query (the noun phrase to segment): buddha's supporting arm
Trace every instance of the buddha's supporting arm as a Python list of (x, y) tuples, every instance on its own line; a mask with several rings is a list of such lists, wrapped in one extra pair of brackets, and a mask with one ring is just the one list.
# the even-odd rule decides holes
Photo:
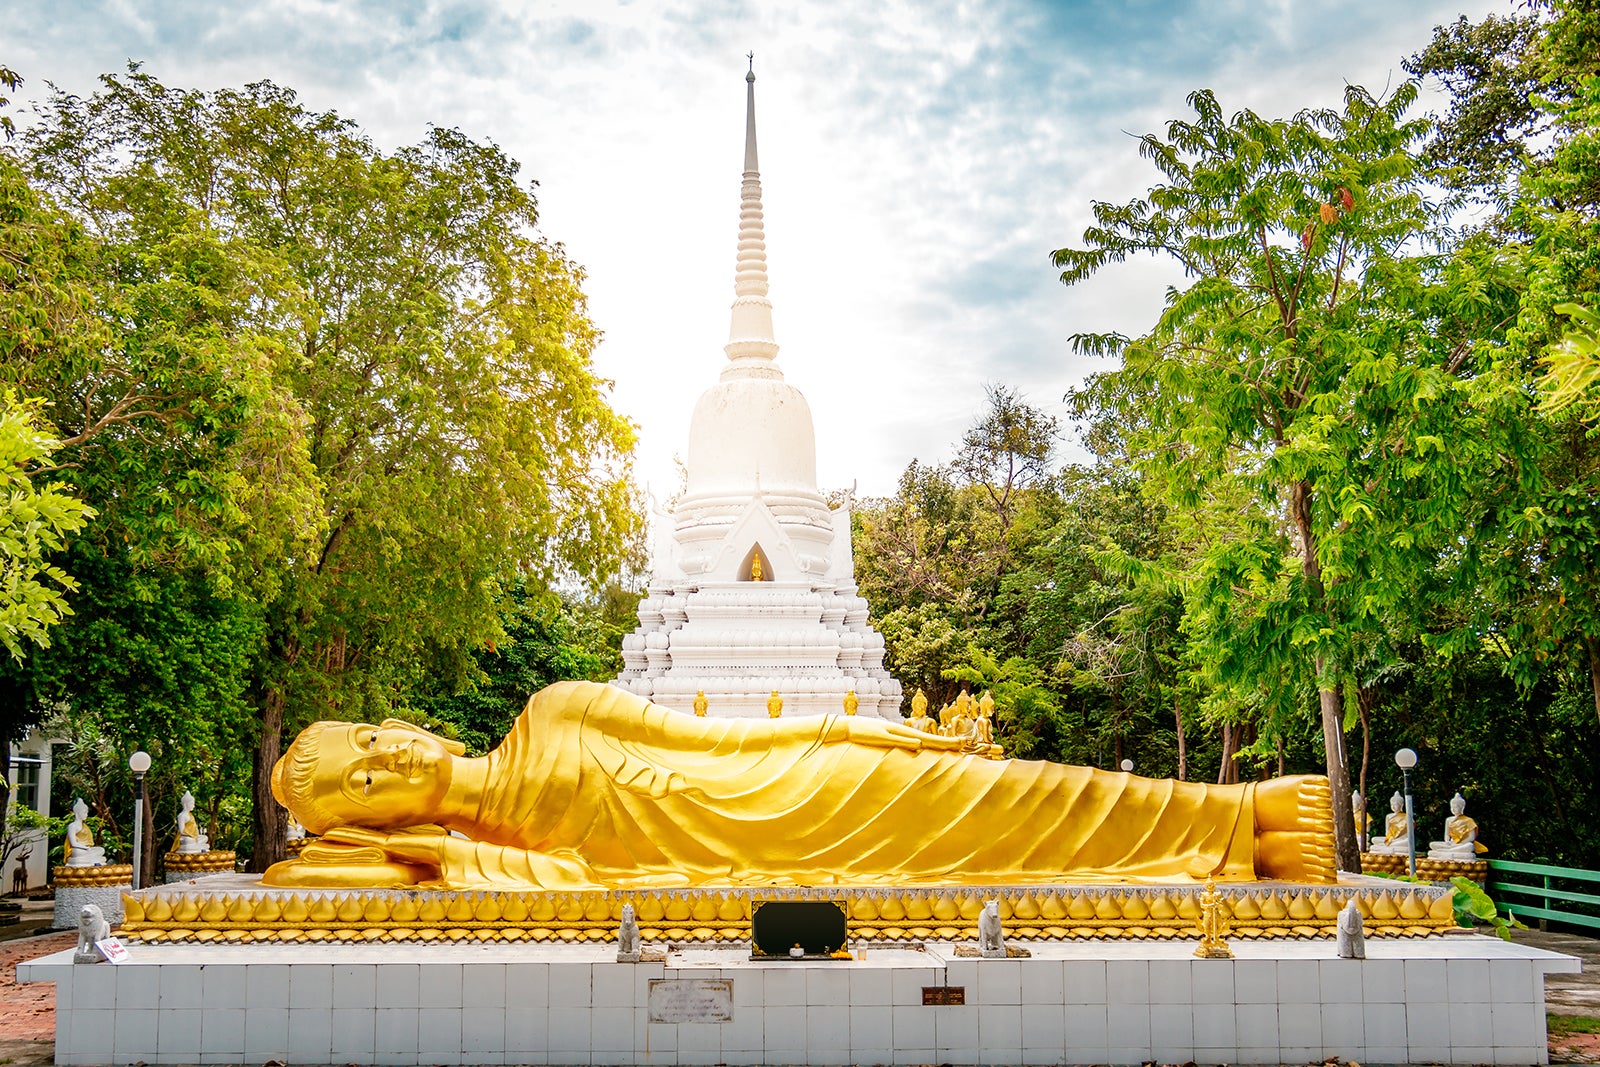
[(339, 827), (329, 830), (323, 840), (334, 843), (378, 848), (395, 861), (429, 867), (438, 872), (436, 880), (443, 886), (455, 889), (502, 889), (536, 887), (560, 890), (576, 890), (602, 888), (591, 869), (574, 851), (557, 854), (535, 852), (511, 846), (474, 841), (445, 834), (390, 833), (354, 827)]

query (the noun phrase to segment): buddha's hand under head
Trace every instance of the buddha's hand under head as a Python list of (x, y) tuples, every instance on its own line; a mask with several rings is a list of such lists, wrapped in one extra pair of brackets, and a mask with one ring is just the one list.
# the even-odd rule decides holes
[(370, 847), (382, 850), (390, 859), (406, 863), (430, 866), (443, 871), (449, 866), (449, 855), (454, 845), (458, 852), (464, 847), (470, 850), (471, 842), (451, 836), (441, 830), (437, 832), (386, 832), (351, 826), (340, 826), (328, 830), (323, 836), (323, 841), (347, 845)]

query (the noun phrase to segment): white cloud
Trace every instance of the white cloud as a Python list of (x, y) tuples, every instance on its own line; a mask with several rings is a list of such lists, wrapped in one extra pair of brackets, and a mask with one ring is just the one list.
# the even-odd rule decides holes
[[(1049, 408), (1092, 367), (1068, 352), (1065, 337), (1076, 330), (1137, 330), (1153, 315), (1172, 272), (1153, 264), (1128, 264), (1071, 291), (1057, 285), (1047, 253), (1080, 235), (1091, 199), (1124, 200), (1143, 192), (1152, 177), (1130, 138), (1183, 113), (1188, 90), (1213, 86), (1226, 105), (1276, 113), (1336, 102), (1345, 79), (1382, 86), (1455, 10), (1438, 2), (1400, 6), (1372, 1), (1257, 5), (1048, 4), (1041, 1), (743, 4), (710, 1), (396, 4), (293, 0), (241, 5), (111, 3), (73, 8), (25, 0), (8, 14), (8, 60), (37, 90), (46, 78), (78, 93), (132, 56), (165, 82), (206, 88), (265, 78), (296, 87), (310, 107), (336, 109), (386, 145), (416, 141), (430, 122), (498, 141), (539, 183), (543, 227), (588, 268), (592, 313), (606, 333), (599, 366), (616, 381), (615, 404), (641, 424), (640, 478), (669, 485), (695, 397), (720, 371), (732, 283), (743, 116), (743, 52), (754, 48), (772, 291), (784, 370), (808, 394), (817, 422), (821, 480), (886, 493), (909, 459), (941, 460), (980, 408), (985, 381), (1009, 381)], [(1473, 0), (1468, 14), (1507, 9), (1503, 0)]]

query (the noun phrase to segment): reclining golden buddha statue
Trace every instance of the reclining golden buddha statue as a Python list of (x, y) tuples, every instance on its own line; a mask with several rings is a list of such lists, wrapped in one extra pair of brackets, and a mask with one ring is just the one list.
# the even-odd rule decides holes
[(1334, 881), (1331, 805), (1326, 778), (1302, 776), (1230, 785), (1190, 783), (1037, 761), (995, 760), (961, 752), (963, 739), (941, 737), (882, 720), (836, 715), (776, 718), (701, 718), (664, 708), (614, 686), (564, 681), (535, 694), (501, 745), (484, 757), (468, 758), (462, 745), (392, 719), (380, 725), (319, 721), (302, 732), (273, 770), (274, 794), (319, 841), (264, 874), (269, 886), (418, 886), (466, 889), (578, 889), (700, 885), (1020, 885), (1092, 880), (1132, 882), (1277, 879), (1317, 884)]

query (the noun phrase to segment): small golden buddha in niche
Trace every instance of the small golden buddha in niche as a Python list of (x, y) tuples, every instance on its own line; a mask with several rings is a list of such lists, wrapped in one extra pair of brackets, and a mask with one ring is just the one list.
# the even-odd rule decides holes
[(273, 770), (273, 792), (321, 842), (266, 872), (266, 884), (317, 886), (427, 885), (483, 889), (773, 884), (1035, 884), (1099, 878), (1126, 881), (1281, 879), (1326, 884), (1334, 879), (1331, 803), (1325, 778), (1304, 776), (1222, 786), (1154, 779), (1038, 761), (990, 760), (961, 752), (962, 743), (876, 718), (821, 715), (777, 719), (699, 718), (670, 711), (620, 688), (589, 682), (561, 682), (536, 694), (500, 746), (484, 757), (467, 758), (463, 746), (402, 723), (317, 722), (303, 731)]
[(709, 706), (709, 702), (703, 689), (697, 691), (693, 706), (694, 714), (699, 717), (705, 717)]
[(780, 717), (783, 706), (783, 701), (781, 696), (777, 690), (773, 690), (768, 699), (766, 705), (770, 718), (776, 719)]
[(750, 572), (750, 580), (756, 582), (763, 581), (763, 573), (760, 553), (756, 552), (752, 557)]
[(850, 689), (846, 694), (843, 700), (844, 711), (847, 716), (853, 716), (857, 714), (859, 707), (859, 699), (854, 690)]

